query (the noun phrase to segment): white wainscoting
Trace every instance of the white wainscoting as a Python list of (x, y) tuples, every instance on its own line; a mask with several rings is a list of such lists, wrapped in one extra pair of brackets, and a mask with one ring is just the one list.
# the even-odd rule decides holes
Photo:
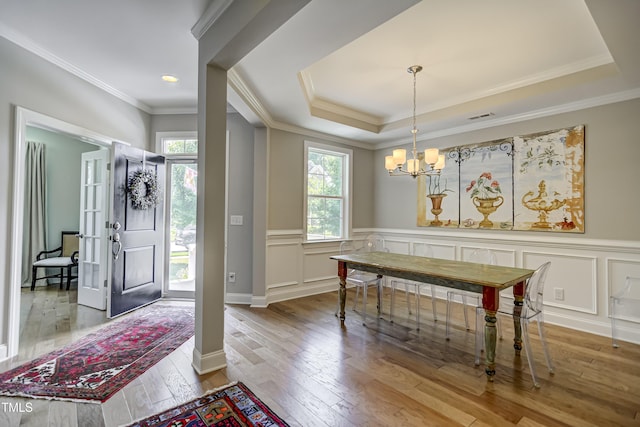
[[(473, 249), (485, 247), (493, 250), (496, 254), (499, 265), (534, 269), (546, 261), (552, 262), (545, 286), (545, 321), (554, 324), (610, 337), (609, 296), (623, 286), (626, 275), (640, 277), (640, 242), (599, 240), (546, 233), (514, 233), (473, 231), (455, 234), (441, 230), (358, 229), (354, 233), (352, 240), (361, 241), (370, 232), (384, 235), (386, 247), (392, 252), (411, 253), (414, 245), (430, 244), (436, 257), (447, 259), (466, 259)], [(267, 288), (266, 304), (336, 290), (338, 286), (337, 263), (329, 259), (331, 255), (339, 253), (339, 242), (303, 243), (302, 230), (269, 230), (267, 238)], [(619, 322), (622, 340), (640, 343), (640, 317)], [(512, 303), (508, 292), (503, 292), (504, 304)], [(439, 288), (438, 298), (446, 298), (446, 290)]]

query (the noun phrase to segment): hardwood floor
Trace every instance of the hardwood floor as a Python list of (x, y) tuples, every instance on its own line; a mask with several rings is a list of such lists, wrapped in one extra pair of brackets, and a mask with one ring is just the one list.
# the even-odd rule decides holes
[[(366, 327), (362, 325), (360, 316), (349, 308), (344, 329), (334, 316), (337, 292), (272, 304), (265, 310), (238, 305), (226, 306), (225, 345), (228, 368), (198, 377), (190, 366), (193, 338), (127, 386), (102, 405), (32, 399), (0, 397), (0, 426), (118, 426), (166, 409), (233, 381), (242, 381), (291, 426), (529, 426), (640, 426), (640, 346), (623, 342), (620, 349), (612, 349), (610, 339), (546, 324), (552, 356), (556, 365), (555, 376), (547, 372), (537, 336), (531, 337), (542, 388), (534, 389), (525, 355), (515, 358), (512, 346), (513, 325), (506, 317), (502, 322), (504, 339), (497, 343), (497, 375), (494, 383), (487, 383), (482, 367), (474, 367), (474, 333), (464, 330), (460, 306), (456, 307), (451, 342), (444, 339), (444, 323), (431, 321), (429, 298), (422, 298), (421, 329), (417, 332), (414, 321), (408, 320), (403, 298), (397, 298), (396, 323), (370, 316)], [(0, 370), (4, 371), (96, 330), (106, 321), (103, 313), (76, 305), (76, 291), (59, 291), (51, 287), (22, 293), (23, 312), (20, 355), (0, 365)], [(438, 301), (440, 318), (444, 320), (444, 302)], [(28, 404), (32, 405), (30, 412), (16, 410)], [(353, 292), (349, 291), (348, 302), (352, 301)]]

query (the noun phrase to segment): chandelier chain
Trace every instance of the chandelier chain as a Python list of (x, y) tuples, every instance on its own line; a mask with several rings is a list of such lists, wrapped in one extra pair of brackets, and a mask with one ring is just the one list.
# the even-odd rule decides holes
[(418, 70), (414, 69), (412, 70), (413, 78), (413, 126), (414, 142), (415, 140), (415, 134), (417, 133), (416, 122), (416, 75)]

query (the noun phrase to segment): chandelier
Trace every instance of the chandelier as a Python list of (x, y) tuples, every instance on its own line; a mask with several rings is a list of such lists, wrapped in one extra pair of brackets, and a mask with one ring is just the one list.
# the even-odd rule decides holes
[(411, 132), (413, 136), (412, 158), (406, 160), (406, 149), (397, 149), (393, 150), (392, 155), (385, 156), (385, 167), (391, 176), (411, 175), (414, 178), (421, 175), (439, 175), (446, 164), (444, 155), (440, 154), (438, 148), (429, 148), (424, 151), (424, 155), (425, 169), (420, 164), (420, 159), (418, 156), (416, 146), (416, 135), (418, 131), (416, 127), (416, 74), (422, 70), (422, 66), (418, 65), (413, 65), (406, 70), (413, 75), (413, 124)]

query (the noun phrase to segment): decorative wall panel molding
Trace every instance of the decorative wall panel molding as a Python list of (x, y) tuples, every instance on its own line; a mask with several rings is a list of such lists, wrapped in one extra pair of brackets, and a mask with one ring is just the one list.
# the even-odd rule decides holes
[[(578, 236), (551, 234), (496, 232), (473, 230), (454, 232), (438, 228), (424, 228), (417, 230), (387, 229), (355, 229), (352, 238), (358, 247), (367, 234), (374, 232), (381, 234), (393, 252), (410, 253), (413, 245), (430, 244), (434, 249), (434, 256), (451, 259), (463, 259), (467, 253), (475, 248), (488, 247), (496, 253), (499, 265), (534, 268), (551, 259), (552, 266), (545, 289), (545, 320), (550, 323), (606, 336), (610, 334), (610, 320), (608, 316), (608, 297), (613, 290), (617, 290), (627, 275), (640, 275), (640, 242), (587, 239)], [(326, 292), (334, 292), (338, 289), (337, 262), (328, 259), (331, 254), (338, 254), (340, 242), (304, 243), (301, 230), (297, 235), (289, 230), (270, 230), (267, 241), (268, 277), (266, 302), (269, 303)], [(640, 318), (621, 322), (622, 339), (640, 344)], [(501, 292), (502, 304), (511, 304), (510, 291)], [(446, 290), (438, 291), (437, 298), (445, 298)]]
[(533, 251), (523, 251), (523, 268), (535, 269), (547, 261), (551, 261), (544, 289), (544, 304), (569, 310), (591, 314), (597, 314), (597, 256), (581, 256), (573, 254)]

